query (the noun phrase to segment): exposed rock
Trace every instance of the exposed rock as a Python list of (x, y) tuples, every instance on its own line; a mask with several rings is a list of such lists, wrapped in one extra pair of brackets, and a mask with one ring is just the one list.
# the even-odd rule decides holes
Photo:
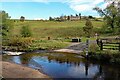
[(1, 72), (0, 74), (2, 74), (3, 77), (6, 78), (49, 78), (50, 80), (50, 77), (42, 73), (37, 70), (24, 66), (12, 63), (3, 61), (0, 61), (0, 64), (2, 64), (2, 73)]

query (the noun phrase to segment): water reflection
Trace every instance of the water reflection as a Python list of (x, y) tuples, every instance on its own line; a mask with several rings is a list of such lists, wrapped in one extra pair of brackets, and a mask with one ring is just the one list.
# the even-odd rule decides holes
[(85, 63), (85, 75), (88, 76), (88, 69), (89, 65), (87, 60)]
[(120, 71), (119, 67), (113, 67), (108, 65), (98, 64), (94, 64), (90, 62), (89, 61), (79, 57), (76, 57), (80, 55), (71, 54), (55, 53), (33, 53), (29, 54), (25, 54), (18, 56), (12, 56), (6, 57), (11, 59), (8, 59), (16, 63), (26, 65), (33, 68), (41, 70), (48, 75), (55, 78), (92, 78), (96, 80), (96, 79), (100, 79), (100, 80), (102, 79), (119, 80), (120, 76), (120, 72), (118, 71)]
[(22, 64), (21, 61), (20, 56), (14, 56), (10, 59), (13, 59), (11, 60), (18, 64)]

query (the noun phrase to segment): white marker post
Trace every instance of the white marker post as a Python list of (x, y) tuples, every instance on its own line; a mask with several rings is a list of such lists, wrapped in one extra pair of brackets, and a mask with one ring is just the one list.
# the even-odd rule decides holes
[(98, 39), (98, 35), (99, 36), (97, 32), (95, 35), (96, 39)]

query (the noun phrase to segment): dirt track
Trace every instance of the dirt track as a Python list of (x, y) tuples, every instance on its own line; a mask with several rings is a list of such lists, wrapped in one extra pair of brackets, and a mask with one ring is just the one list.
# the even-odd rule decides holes
[[(70, 43), (72, 44), (67, 47), (63, 49), (53, 50), (56, 52), (60, 52), (73, 53), (79, 54), (84, 51), (86, 47), (86, 43), (81, 42), (79, 43)], [(89, 44), (96, 43), (96, 41), (90, 41)]]

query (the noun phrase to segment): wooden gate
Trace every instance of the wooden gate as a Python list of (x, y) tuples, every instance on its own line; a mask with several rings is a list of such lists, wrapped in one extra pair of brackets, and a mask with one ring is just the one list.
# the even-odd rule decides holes
[(108, 49), (113, 50), (119, 50), (120, 52), (120, 38), (100, 38), (96, 40), (98, 45), (100, 48), (100, 50)]

